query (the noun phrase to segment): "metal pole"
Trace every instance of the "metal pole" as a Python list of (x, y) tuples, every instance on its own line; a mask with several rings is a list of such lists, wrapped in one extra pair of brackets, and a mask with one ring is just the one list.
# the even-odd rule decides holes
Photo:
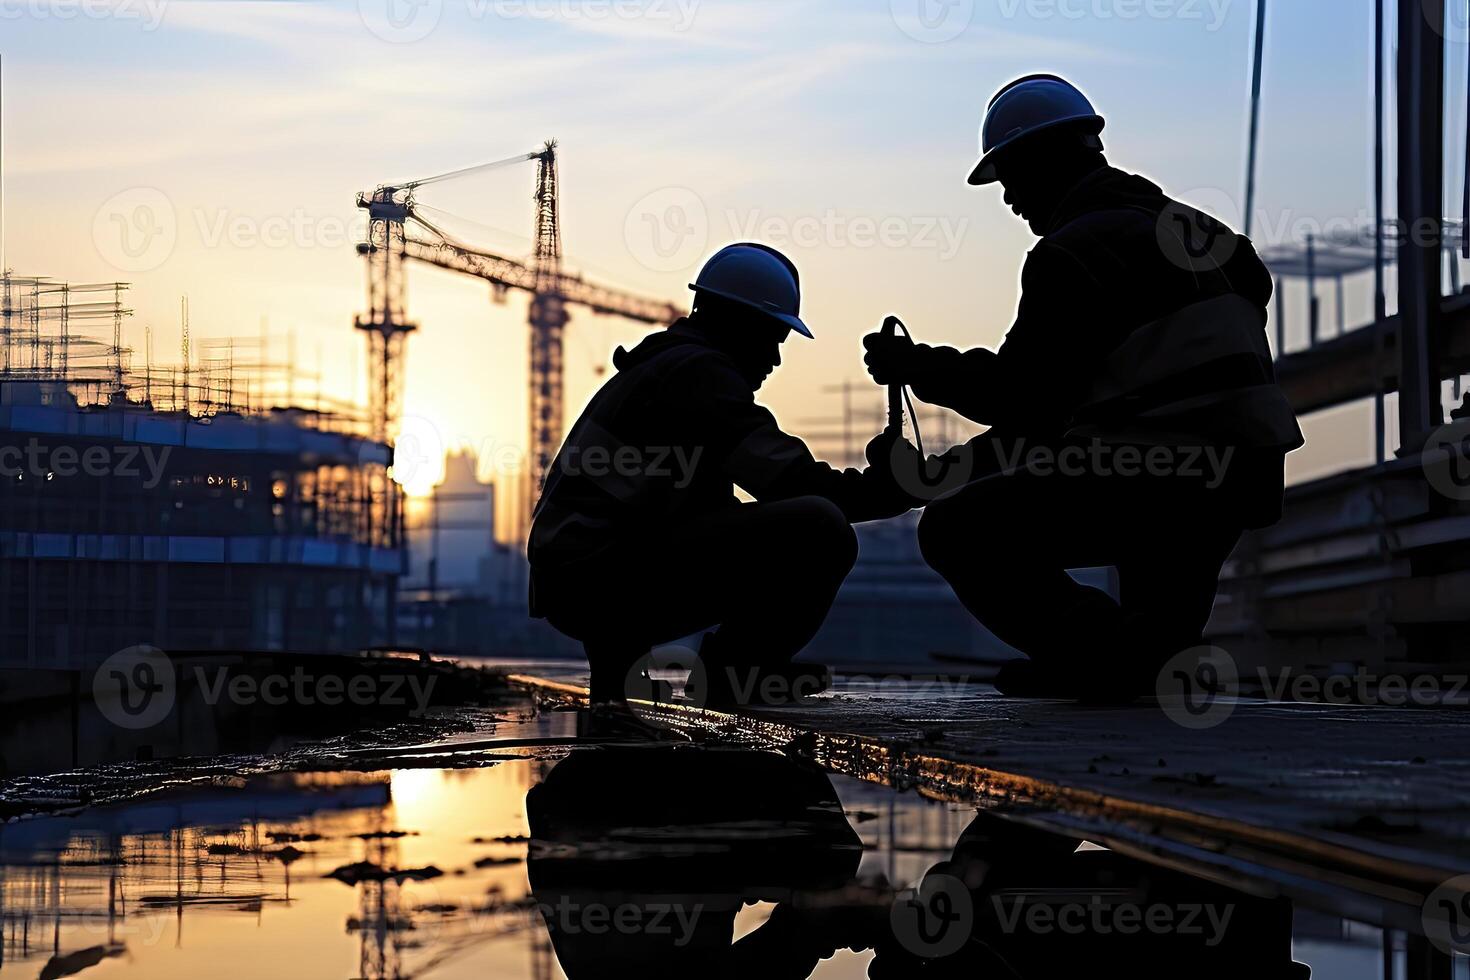
[(1398, 107), (1399, 215), (1402, 239), (1399, 247), (1400, 369), (1399, 410), (1400, 452), (1416, 452), (1438, 420), (1439, 385), (1433, 350), (1442, 309), (1444, 42), (1445, 0), (1399, 3)]
[(1335, 278), (1336, 335), (1341, 336), (1346, 332), (1344, 306), (1345, 305), (1343, 276), (1339, 273)]
[(1384, 462), (1386, 429), (1385, 403), (1381, 376), (1377, 374), (1384, 350), (1383, 335), (1386, 317), (1385, 254), (1383, 235), (1385, 218), (1384, 207), (1385, 164), (1384, 155), (1384, 110), (1385, 88), (1384, 65), (1385, 21), (1384, 0), (1375, 0), (1375, 15), (1374, 89), (1375, 95), (1374, 238), (1375, 260), (1374, 292), (1375, 450), (1377, 464)]
[(1309, 233), (1306, 237), (1306, 281), (1308, 292), (1309, 335), (1309, 348), (1317, 346), (1319, 333), (1319, 302), (1316, 290), (1315, 257), (1315, 238)]
[(1257, 0), (1256, 27), (1254, 45), (1246, 189), (1245, 194), (1244, 234), (1249, 238), (1253, 229), (1253, 223), (1258, 151), (1266, 10), (1266, 0)]

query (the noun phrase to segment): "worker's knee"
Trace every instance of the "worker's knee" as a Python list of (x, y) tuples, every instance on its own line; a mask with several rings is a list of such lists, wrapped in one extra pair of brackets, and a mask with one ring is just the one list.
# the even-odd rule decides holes
[(858, 552), (857, 537), (850, 523), (839, 507), (826, 498), (808, 497), (789, 502), (795, 517), (792, 540), (800, 549), (804, 559), (844, 577), (855, 564)]
[(918, 521), (917, 535), (920, 551), (925, 561), (930, 567), (943, 574), (953, 567), (960, 547), (959, 534), (959, 507), (951, 499), (943, 499), (929, 503)]

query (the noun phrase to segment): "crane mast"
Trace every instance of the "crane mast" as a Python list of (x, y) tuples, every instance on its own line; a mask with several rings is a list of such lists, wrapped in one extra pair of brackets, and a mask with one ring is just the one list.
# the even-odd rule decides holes
[[(368, 312), (355, 318), (354, 326), (366, 334), (369, 344), (371, 379), (371, 415), (374, 438), (388, 443), (402, 411), (402, 373), (406, 336), (418, 328), (406, 315), (405, 258), (488, 281), (497, 300), (511, 289), (530, 293), (528, 479), (517, 516), (516, 538), (524, 543), (533, 502), (564, 435), (564, 335), (570, 304), (652, 325), (669, 323), (682, 312), (672, 303), (639, 296), (585, 280), (563, 270), (555, 140), (534, 152), (417, 181), (382, 186), (357, 196), (357, 205), (369, 212), (367, 239), (356, 247), (367, 261)], [(414, 209), (414, 190), (425, 184), (480, 170), (536, 160), (533, 250), (528, 262), (477, 249), (456, 240)]]
[(562, 439), (564, 331), (568, 318), (562, 293), (562, 248), (558, 209), (556, 144), (554, 140), (546, 143), (538, 162), (535, 202), (535, 230), (533, 254), (534, 292), (529, 313), (530, 338), (529, 405), (530, 426), (528, 499), (539, 490)]

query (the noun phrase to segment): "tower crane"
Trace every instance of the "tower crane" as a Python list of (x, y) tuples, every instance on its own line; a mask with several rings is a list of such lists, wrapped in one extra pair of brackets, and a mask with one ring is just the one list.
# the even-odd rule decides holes
[[(371, 377), (371, 411), (374, 437), (385, 442), (401, 413), (403, 351), (407, 335), (418, 328), (406, 316), (404, 259), (410, 259), (488, 281), (498, 301), (511, 289), (529, 293), (529, 482), (519, 517), (521, 537), (529, 527), (530, 507), (562, 438), (564, 410), (563, 397), (564, 330), (570, 305), (580, 305), (598, 314), (615, 315), (646, 324), (668, 323), (681, 314), (671, 302), (647, 298), (595, 283), (563, 270), (555, 139), (535, 151), (418, 180), (380, 186), (357, 196), (357, 206), (369, 212), (367, 239), (356, 247), (368, 266), (368, 312), (355, 318), (354, 326), (368, 335)], [(415, 206), (415, 192), (428, 184), (529, 161), (537, 162), (533, 247), (529, 260), (520, 260), (478, 249), (459, 241), (428, 220)]]

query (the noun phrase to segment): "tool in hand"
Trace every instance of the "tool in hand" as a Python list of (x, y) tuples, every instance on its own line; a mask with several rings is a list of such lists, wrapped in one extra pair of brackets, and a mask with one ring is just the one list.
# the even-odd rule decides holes
[[(898, 438), (902, 438), (905, 404), (912, 422), (916, 447), (921, 459), (925, 457), (920, 433), (918, 415), (914, 409), (908, 389), (901, 382), (888, 385), (888, 409), (887, 432)], [(897, 316), (891, 315), (884, 320), (880, 332), (886, 338), (895, 338), (899, 329), (912, 342), (912, 335), (904, 323)]]

